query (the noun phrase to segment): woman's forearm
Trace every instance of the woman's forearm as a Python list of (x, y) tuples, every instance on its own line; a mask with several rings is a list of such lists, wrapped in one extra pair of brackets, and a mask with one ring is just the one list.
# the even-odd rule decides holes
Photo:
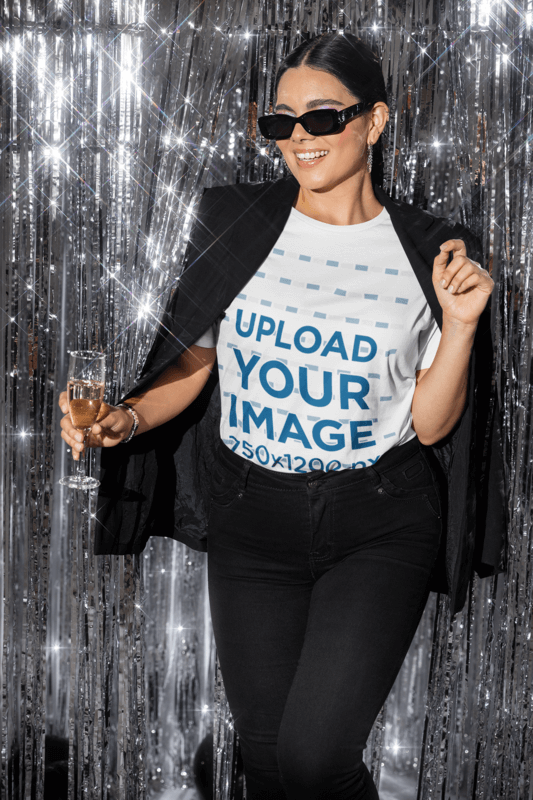
[(132, 397), (127, 400), (127, 404), (133, 406), (138, 415), (139, 419), (139, 425), (136, 436), (168, 421), (178, 415), (194, 401), (206, 384), (216, 359), (216, 348), (204, 348), (193, 345), (181, 356), (177, 365), (169, 367), (151, 387), (137, 397)]
[(423, 444), (432, 444), (440, 440), (451, 431), (463, 412), (467, 393), (469, 362), (477, 325), (462, 323), (443, 314), (443, 322), (441, 340), (432, 365), (419, 380), (415, 390), (412, 406), (412, 425), (418, 437)]

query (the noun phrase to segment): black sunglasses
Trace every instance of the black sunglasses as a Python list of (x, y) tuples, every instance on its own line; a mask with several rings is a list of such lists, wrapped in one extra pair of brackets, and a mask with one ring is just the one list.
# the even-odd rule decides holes
[(296, 123), (300, 123), (308, 134), (317, 136), (330, 134), (338, 131), (348, 119), (353, 118), (374, 105), (373, 102), (363, 101), (339, 111), (335, 109), (321, 109), (309, 111), (299, 117), (295, 117), (285, 114), (276, 114), (263, 116), (258, 119), (258, 125), (262, 135), (267, 139), (288, 139), (292, 134)]

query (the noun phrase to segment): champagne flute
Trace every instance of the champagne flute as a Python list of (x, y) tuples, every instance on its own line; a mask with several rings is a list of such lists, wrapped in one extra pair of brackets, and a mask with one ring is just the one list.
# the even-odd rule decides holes
[(67, 390), (70, 417), (74, 427), (82, 432), (84, 436), (84, 449), (77, 462), (76, 470), (74, 474), (60, 479), (59, 483), (68, 487), (88, 490), (98, 487), (101, 483), (96, 479), (86, 475), (86, 443), (88, 434), (92, 425), (96, 422), (103, 399), (105, 382), (105, 355), (95, 351), (71, 351), (69, 355)]

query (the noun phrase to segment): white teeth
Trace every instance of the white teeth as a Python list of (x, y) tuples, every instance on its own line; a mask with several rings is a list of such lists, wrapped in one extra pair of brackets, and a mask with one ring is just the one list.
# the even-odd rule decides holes
[(298, 159), (301, 160), (312, 160), (323, 155), (325, 155), (330, 151), (318, 151), (314, 153), (298, 154), (296, 154)]

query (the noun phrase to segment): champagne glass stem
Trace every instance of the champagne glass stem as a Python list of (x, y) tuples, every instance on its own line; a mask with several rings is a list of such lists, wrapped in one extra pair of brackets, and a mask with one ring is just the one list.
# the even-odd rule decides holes
[(76, 478), (82, 479), (86, 477), (86, 453), (87, 449), (86, 445), (87, 441), (88, 429), (83, 429), (83, 450), (79, 453), (79, 457), (76, 466)]

